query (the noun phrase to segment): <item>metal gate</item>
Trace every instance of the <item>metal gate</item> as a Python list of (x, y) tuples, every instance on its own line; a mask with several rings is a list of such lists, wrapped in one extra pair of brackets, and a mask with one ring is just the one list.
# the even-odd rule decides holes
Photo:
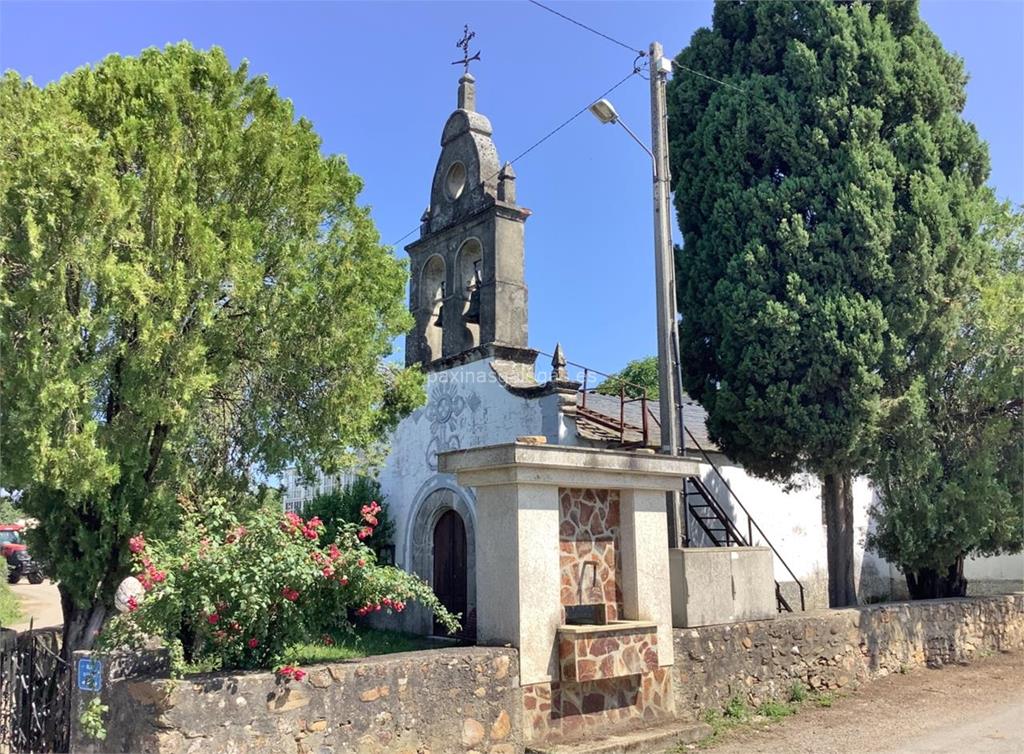
[(61, 638), (59, 630), (49, 629), (37, 632), (31, 627), (26, 631), (19, 633), (0, 631), (0, 754), (68, 752), (70, 729), (70, 674), (67, 663), (61, 656)]

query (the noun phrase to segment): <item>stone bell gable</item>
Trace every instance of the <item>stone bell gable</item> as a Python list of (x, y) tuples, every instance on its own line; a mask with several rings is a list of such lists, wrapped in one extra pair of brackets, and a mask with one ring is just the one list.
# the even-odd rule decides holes
[(500, 166), (489, 120), (475, 110), (475, 80), (468, 72), (459, 81), (458, 107), (447, 120), (442, 133), (441, 150), (432, 182), (430, 204), (421, 219), (420, 238), (405, 248), (410, 257), (411, 277), (409, 307), (416, 322), (406, 341), (406, 365), (421, 364), (431, 372), (491, 354), (496, 346), (517, 349), (527, 348), (527, 291), (524, 278), (524, 224), (530, 212), (516, 204), (515, 177), (511, 165)]

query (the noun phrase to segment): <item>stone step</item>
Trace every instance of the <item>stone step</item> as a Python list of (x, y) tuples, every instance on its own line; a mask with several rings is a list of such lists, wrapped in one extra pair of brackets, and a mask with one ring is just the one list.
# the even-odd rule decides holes
[(556, 744), (530, 744), (525, 747), (526, 754), (658, 754), (672, 750), (681, 744), (696, 743), (712, 733), (712, 728), (705, 723), (697, 722), (673, 721), (652, 726), (596, 735), (588, 734), (579, 739), (563, 741)]

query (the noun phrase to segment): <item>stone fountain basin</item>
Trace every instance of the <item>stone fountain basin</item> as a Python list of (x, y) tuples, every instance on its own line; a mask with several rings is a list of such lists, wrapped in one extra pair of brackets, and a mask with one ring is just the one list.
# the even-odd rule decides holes
[(653, 622), (618, 620), (601, 625), (562, 625), (557, 630), (560, 670), (560, 677), (563, 682), (581, 682), (641, 674), (658, 669), (657, 625)]

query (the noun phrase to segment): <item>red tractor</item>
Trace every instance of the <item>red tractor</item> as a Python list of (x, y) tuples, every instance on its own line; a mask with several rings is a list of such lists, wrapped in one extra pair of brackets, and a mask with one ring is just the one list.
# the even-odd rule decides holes
[(0, 524), (0, 554), (6, 560), (8, 572), (7, 578), (9, 583), (16, 584), (24, 575), (31, 584), (39, 584), (43, 582), (44, 576), (41, 568), (37, 562), (33, 560), (21, 538), (22, 526), (17, 524)]

